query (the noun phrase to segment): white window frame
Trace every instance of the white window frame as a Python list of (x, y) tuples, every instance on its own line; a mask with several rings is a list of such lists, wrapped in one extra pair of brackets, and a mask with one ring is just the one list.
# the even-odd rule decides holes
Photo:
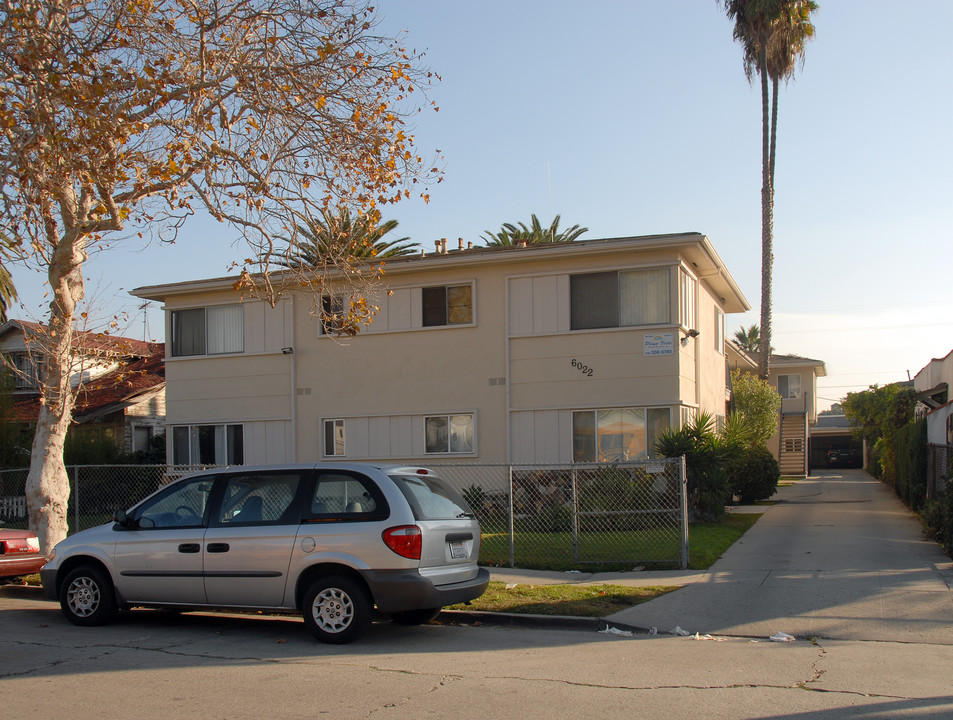
[[(474, 289), (472, 283), (459, 283), (455, 284), (435, 285), (420, 286), (420, 320), (422, 328), (433, 328), (472, 325), (474, 316)], [(443, 322), (426, 324), (426, 310), (424, 298), (426, 290), (443, 289), (444, 295)], [(450, 291), (458, 288), (469, 288), (469, 318), (462, 320), (455, 320), (451, 319)]]
[[(778, 391), (782, 398), (787, 399), (799, 399), (802, 393), (801, 376), (799, 373), (792, 373), (790, 374), (779, 374), (777, 379), (778, 387)], [(785, 387), (782, 391), (782, 377), (785, 381)], [(792, 383), (790, 378), (796, 378), (796, 382)]]
[(696, 329), (695, 321), (696, 315), (696, 287), (697, 283), (696, 279), (683, 268), (680, 268), (679, 275), (679, 322), (681, 326), (687, 329)]
[[(240, 423), (198, 423), (190, 425), (171, 425), (172, 451), (173, 464), (204, 465), (222, 466), (227, 465), (244, 465), (244, 425)], [(198, 444), (198, 435), (202, 428), (214, 428), (215, 438), (215, 457), (212, 463), (202, 461), (201, 454), (201, 449)], [(187, 451), (188, 463), (181, 463), (176, 461), (183, 428), (188, 445)], [(229, 428), (239, 428), (241, 432), (241, 458), (235, 458), (238, 448), (230, 442), (232, 438), (229, 433)]]
[[(346, 457), (346, 424), (344, 419), (338, 418), (328, 418), (323, 420), (322, 426), (323, 434), (324, 455), (327, 457)], [(334, 441), (333, 443), (329, 443), (329, 430)]]
[[(671, 266), (654, 266), (569, 274), (571, 331), (617, 328), (648, 327), (670, 324), (672, 316)], [(616, 305), (607, 309), (613, 316), (612, 323), (600, 324), (598, 320), (582, 318), (572, 323), (572, 317), (582, 314), (578, 311), (584, 309), (588, 300), (590, 307), (596, 301), (591, 297), (577, 296), (573, 289), (573, 279), (599, 275), (605, 278), (604, 293), (614, 299)], [(645, 294), (653, 284), (665, 285), (657, 288), (657, 293), (647, 303)], [(645, 319), (645, 309), (654, 304), (654, 317)], [(613, 289), (612, 280), (616, 283)]]
[(717, 353), (725, 354), (725, 314), (717, 305), (714, 310), (714, 317), (715, 331), (714, 346)]
[[(169, 311), (169, 334), (170, 340), (168, 344), (169, 355), (174, 358), (213, 356), (244, 353), (244, 305), (237, 303), (195, 308), (177, 308)], [(176, 316), (185, 313), (197, 313), (202, 312), (204, 325), (201, 352), (182, 352), (179, 345), (181, 336), (176, 332)]]
[[(657, 457), (654, 448), (654, 443), (657, 439), (657, 433), (653, 432), (650, 440), (649, 422), (650, 414), (664, 412), (668, 414), (668, 429), (672, 428), (672, 408), (667, 406), (643, 406), (636, 407), (587, 409), (572, 411), (572, 453), (574, 462), (611, 462), (640, 460)], [(600, 432), (600, 421), (617, 412), (641, 414), (641, 438), (644, 444), (643, 457), (630, 457), (624, 454), (620, 456), (615, 455), (611, 456), (604, 455), (603, 450), (602, 437), (606, 432)], [(591, 455), (587, 452), (585, 457), (580, 457), (576, 434), (577, 418), (582, 418), (588, 415), (593, 432)], [(608, 433), (614, 437), (619, 433)]]
[[(464, 413), (445, 413), (431, 414), (423, 416), (424, 448), (426, 455), (474, 455), (476, 451), (476, 441), (475, 432), (476, 426), (475, 413), (470, 412)], [(445, 421), (446, 443), (446, 450), (434, 449), (436, 439), (432, 438), (433, 432), (430, 421), (442, 419)], [(453, 433), (454, 420), (458, 422), (464, 419), (468, 420), (468, 427), (464, 429), (465, 437), (455, 442), (455, 438), (459, 437)], [(461, 442), (466, 443), (461, 450)], [(458, 449), (453, 449), (455, 444)]]

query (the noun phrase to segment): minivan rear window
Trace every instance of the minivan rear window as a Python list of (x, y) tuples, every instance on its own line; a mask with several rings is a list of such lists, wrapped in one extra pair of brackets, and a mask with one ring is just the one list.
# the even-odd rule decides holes
[(407, 500), (412, 509), (417, 520), (437, 520), (473, 517), (473, 512), (462, 496), (454, 489), (435, 476), (409, 475), (391, 475), (392, 478)]

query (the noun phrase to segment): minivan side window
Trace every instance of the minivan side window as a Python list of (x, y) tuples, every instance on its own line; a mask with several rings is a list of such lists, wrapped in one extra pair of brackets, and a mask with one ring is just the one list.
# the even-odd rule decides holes
[(368, 478), (357, 474), (334, 472), (323, 472), (318, 475), (314, 492), (305, 511), (305, 519), (318, 522), (335, 521), (351, 521), (385, 519), (389, 514), (389, 509), (385, 499), (375, 483)]
[(292, 518), (294, 501), (301, 483), (301, 475), (297, 473), (250, 473), (233, 475), (227, 478), (220, 509), (217, 515), (217, 524), (228, 526), (239, 525), (278, 524), (286, 524), (298, 521), (296, 516)]
[(203, 525), (205, 512), (215, 476), (204, 476), (178, 483), (166, 491), (147, 500), (134, 510), (133, 515), (134, 526), (143, 529), (153, 529), (187, 527), (199, 527)]

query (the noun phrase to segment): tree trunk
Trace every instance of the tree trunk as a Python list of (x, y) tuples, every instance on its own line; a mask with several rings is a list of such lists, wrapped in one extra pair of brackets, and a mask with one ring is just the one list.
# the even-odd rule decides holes
[(76, 393), (70, 383), (73, 361), (73, 325), (77, 304), (84, 296), (82, 265), (86, 258), (85, 237), (77, 235), (58, 238), (49, 267), (49, 279), (53, 297), (50, 307), (50, 318), (43, 337), (37, 339), (43, 350), (42, 400), (32, 447), (30, 467), (26, 483), (26, 496), (30, 528), (37, 533), (42, 552), (47, 553), (67, 535), (67, 509), (70, 493), (69, 479), (66, 472), (63, 454), (66, 436), (71, 422)]
[(761, 56), (762, 118), (763, 129), (762, 146), (763, 155), (762, 170), (763, 179), (762, 190), (762, 276), (760, 329), (761, 349), (759, 367), (759, 377), (767, 381), (770, 371), (771, 337), (772, 272), (773, 268), (773, 199), (771, 146), (770, 139), (769, 96), (766, 49), (762, 43)]
[(68, 529), (67, 507), (70, 494), (70, 485), (63, 458), (63, 447), (70, 420), (69, 416), (62, 418), (51, 412), (44, 405), (41, 409), (33, 442), (30, 467), (26, 482), (26, 499), (29, 512), (29, 526), (37, 534), (42, 552), (47, 555), (55, 544), (66, 537)]

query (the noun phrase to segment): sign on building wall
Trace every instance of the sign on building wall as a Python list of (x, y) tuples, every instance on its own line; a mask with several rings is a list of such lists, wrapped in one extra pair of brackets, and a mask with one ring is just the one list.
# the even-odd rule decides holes
[(665, 333), (656, 335), (644, 335), (643, 352), (645, 356), (653, 356), (670, 355), (674, 354), (674, 333)]

